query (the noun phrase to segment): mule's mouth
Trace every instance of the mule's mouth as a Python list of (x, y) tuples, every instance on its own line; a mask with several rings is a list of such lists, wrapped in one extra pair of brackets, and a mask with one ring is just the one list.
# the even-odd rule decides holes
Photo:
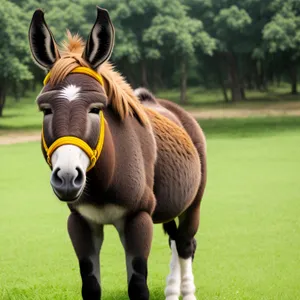
[(59, 200), (63, 202), (69, 203), (73, 203), (79, 200), (81, 196), (83, 193), (84, 187), (82, 187), (80, 191), (74, 196), (74, 194), (70, 193), (63, 194), (63, 195), (59, 192), (55, 190), (56, 189), (52, 187), (54, 193)]

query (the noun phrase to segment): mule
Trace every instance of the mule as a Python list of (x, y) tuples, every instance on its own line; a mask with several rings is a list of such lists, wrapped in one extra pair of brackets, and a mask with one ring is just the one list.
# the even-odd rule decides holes
[(43, 155), (51, 170), (50, 184), (57, 198), (67, 203), (70, 211), (68, 219), (68, 232), (78, 260), (82, 282), (82, 297), (86, 300), (101, 299), (101, 293), (99, 256), (104, 237), (103, 226), (109, 224), (115, 227), (125, 250), (129, 299), (149, 300), (149, 290), (147, 284), (147, 263), (152, 241), (153, 223), (163, 223), (164, 231), (168, 234), (172, 255), (165, 293), (166, 300), (176, 300), (182, 295), (184, 300), (196, 299), (192, 263), (196, 248), (195, 235), (198, 229), (200, 214), (200, 205), (206, 182), (206, 144), (204, 135), (198, 124), (188, 113), (178, 106), (166, 100), (156, 99), (148, 90), (142, 89), (134, 90), (108, 61), (113, 49), (115, 31), (107, 11), (97, 7), (97, 17), (86, 43), (77, 35), (73, 36), (68, 31), (67, 38), (62, 47), (58, 46), (44, 19), (44, 14), (40, 9), (34, 12), (29, 31), (30, 48), (35, 62), (48, 73), (44, 81), (44, 86), (37, 98), (37, 105), (44, 115), (41, 142)]

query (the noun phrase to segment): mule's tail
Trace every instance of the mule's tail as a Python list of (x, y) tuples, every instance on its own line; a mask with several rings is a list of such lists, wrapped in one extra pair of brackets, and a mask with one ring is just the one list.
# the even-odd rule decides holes
[(159, 104), (154, 95), (148, 90), (145, 88), (141, 87), (134, 90), (134, 92), (135, 96), (142, 102), (151, 102), (157, 104)]

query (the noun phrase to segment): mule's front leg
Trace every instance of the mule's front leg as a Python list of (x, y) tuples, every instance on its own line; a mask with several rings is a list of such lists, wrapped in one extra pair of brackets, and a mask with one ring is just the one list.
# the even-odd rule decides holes
[(126, 253), (127, 276), (128, 280), (128, 295), (131, 300), (149, 300), (149, 292), (147, 284), (147, 262), (151, 247), (153, 228), (152, 220), (149, 214), (145, 212), (140, 212), (135, 215), (127, 218), (127, 219), (122, 225), (117, 227)]
[(68, 231), (75, 251), (79, 261), (80, 270), (82, 281), (82, 296), (84, 300), (98, 300), (101, 298), (100, 275), (99, 259), (99, 255), (103, 240), (103, 226), (98, 226), (93, 230), (89, 224), (78, 214), (73, 212), (69, 217), (68, 222)]

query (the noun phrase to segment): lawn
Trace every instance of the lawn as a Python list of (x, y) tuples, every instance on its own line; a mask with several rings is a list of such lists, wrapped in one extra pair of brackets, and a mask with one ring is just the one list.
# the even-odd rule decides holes
[[(246, 90), (246, 97), (247, 101), (238, 102), (232, 103), (225, 103), (223, 95), (222, 90), (217, 88), (207, 89), (203, 87), (189, 87), (187, 90), (187, 96), (188, 102), (185, 106), (193, 108), (199, 106), (199, 105), (204, 108), (230, 108), (234, 107), (244, 109), (242, 108), (255, 107), (259, 108), (271, 102), (294, 101), (299, 101), (300, 99), (299, 95), (290, 95), (290, 85), (286, 83), (282, 83), (280, 87), (270, 85), (266, 91), (252, 90)], [(171, 100), (178, 103), (180, 98), (180, 91), (181, 90), (177, 89), (160, 90), (156, 95), (162, 98)], [(230, 99), (230, 92), (228, 89), (227, 94)]]
[[(300, 279), (300, 238), (300, 200), (298, 171), (300, 167), (299, 153), (300, 141), (299, 121), (295, 118), (272, 118), (264, 119), (206, 121), (202, 124), (208, 136), (208, 184), (202, 207), (201, 228), (197, 236), (198, 249), (194, 263), (194, 272), (197, 289), (197, 299), (224, 299), (295, 300), (300, 299), (299, 283)], [(0, 146), (0, 161), (1, 165), (0, 180), (1, 201), (0, 220), (0, 299), (6, 300), (39, 299), (80, 299), (80, 280), (77, 261), (66, 231), (67, 207), (53, 196), (49, 182), (49, 169), (43, 161), (38, 142), (7, 146)], [(107, 226), (101, 258), (103, 299), (127, 299), (124, 256), (115, 230)], [(152, 250), (149, 262), (149, 285), (153, 300), (162, 300), (170, 257), (170, 252), (167, 245), (167, 238), (162, 234), (161, 226), (156, 225)]]

